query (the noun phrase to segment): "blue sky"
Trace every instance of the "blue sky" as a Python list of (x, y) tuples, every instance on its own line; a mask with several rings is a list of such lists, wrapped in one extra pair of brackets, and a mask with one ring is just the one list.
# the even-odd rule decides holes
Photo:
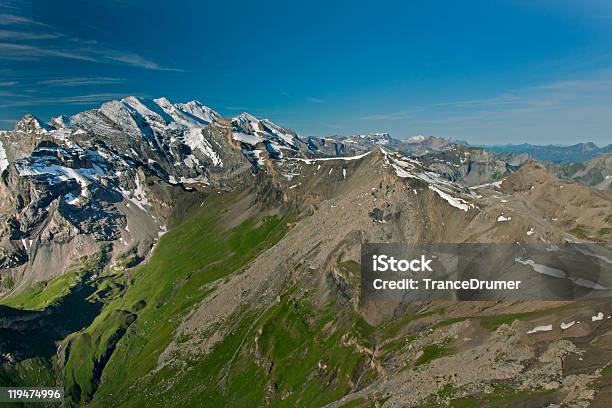
[(99, 106), (103, 101), (130, 95), (153, 98), (163, 95), (176, 102), (197, 99), (229, 117), (244, 111), (269, 118), (304, 135), (324, 135), (387, 130), (397, 138), (420, 134), (452, 137), (482, 144), (496, 144), (530, 142), (566, 144), (590, 140), (602, 145), (612, 142), (612, 1), (400, 1), (396, 2), (326, 1), (196, 1), (170, 2), (137, 0), (113, 0), (94, 2), (0, 0), (0, 128), (11, 128), (22, 115), (32, 113), (46, 120), (61, 113), (69, 114)]

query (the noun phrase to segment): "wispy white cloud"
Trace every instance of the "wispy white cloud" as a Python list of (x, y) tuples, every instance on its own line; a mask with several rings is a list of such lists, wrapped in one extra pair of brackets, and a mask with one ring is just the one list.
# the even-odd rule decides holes
[(19, 3), (15, 0), (0, 0), (0, 8), (2, 9), (15, 10), (21, 10), (21, 7), (19, 7)]
[(0, 57), (6, 60), (13, 60), (17, 61), (41, 59), (47, 57), (53, 57), (78, 60), (93, 62), (101, 62), (92, 56), (76, 50), (68, 50), (47, 48), (39, 46), (1, 42), (0, 43)]
[[(86, 105), (95, 104), (114, 99), (118, 99), (132, 95), (125, 93), (96, 93), (90, 94), (72, 96), (68, 96), (44, 98), (29, 98), (21, 100), (8, 102), (0, 105), (0, 107), (10, 107), (50, 105), (62, 104), (73, 105)], [(136, 95), (139, 96), (146, 97), (146, 95)]]
[(120, 78), (104, 77), (67, 77), (65, 78), (57, 78), (39, 81), (37, 82), (39, 85), (56, 86), (81, 86), (94, 85), (115, 84), (124, 82), (124, 80)]
[[(11, 61), (39, 60), (49, 58), (59, 58), (90, 62), (125, 65), (149, 70), (166, 71), (183, 71), (177, 68), (165, 66), (144, 56), (132, 51), (116, 49), (110, 46), (99, 43), (95, 40), (74, 38), (65, 35), (59, 30), (50, 25), (25, 16), (17, 12), (11, 13), (0, 13), (0, 25), (7, 28), (0, 28), (0, 59)], [(51, 42), (46, 40), (57, 40)]]
[(104, 59), (121, 63), (132, 66), (143, 68), (150, 70), (171, 71), (183, 72), (185, 70), (162, 66), (157, 63), (135, 53), (108, 49), (101, 52)]
[[(497, 116), (505, 112), (514, 114), (525, 113), (532, 113), (548, 109), (558, 109), (572, 106), (578, 103), (584, 103), (599, 98), (610, 98), (612, 89), (612, 70), (603, 70), (592, 74), (590, 77), (568, 79), (536, 85), (511, 90), (489, 98), (434, 103), (428, 106), (428, 112), (434, 111), (445, 114), (451, 119), (455, 117), (460, 120), (468, 120), (472, 116), (476, 119)], [(473, 115), (465, 115), (468, 111)], [(461, 114), (454, 116), (453, 112)]]
[(466, 107), (488, 106), (495, 105), (506, 105), (517, 104), (521, 103), (523, 99), (515, 94), (511, 93), (505, 93), (500, 95), (490, 98), (467, 100), (453, 101), (447, 102), (443, 102), (432, 104), (432, 106), (439, 107), (447, 106)]
[(314, 97), (306, 97), (306, 100), (309, 102), (316, 103), (320, 104), (325, 102), (326, 101), (320, 98)]
[(0, 39), (5, 40), (15, 41), (26, 40), (44, 40), (55, 39), (61, 37), (61, 34), (56, 33), (32, 32), (21, 31), (0, 29)]
[(27, 17), (20, 15), (12, 14), (8, 14), (2, 13), (0, 16), (0, 25), (24, 25), (45, 26), (49, 26), (46, 24)]
[(14, 93), (14, 92), (4, 90), (0, 90), (0, 96), (5, 97), (18, 97), (19, 95)]
[(448, 115), (446, 114), (438, 115), (431, 119), (426, 119), (418, 121), (421, 123), (430, 124), (453, 124), (463, 122), (469, 122), (478, 121), (486, 119), (489, 112), (480, 112), (478, 113), (462, 115)]
[(533, 87), (533, 89), (556, 91), (568, 91), (584, 93), (589, 92), (600, 92), (612, 88), (612, 77), (610, 78), (600, 78), (578, 79), (564, 80)]
[(147, 5), (148, 4), (146, 0), (110, 0), (110, 3), (111, 2), (118, 6), (122, 6), (134, 8), (137, 7), (143, 7)]
[(171, 71), (183, 71), (180, 69), (162, 66), (153, 61), (134, 53), (100, 47), (94, 49), (89, 47), (61, 48), (53, 48), (34, 45), (0, 42), (0, 58), (7, 60), (21, 61), (28, 60), (36, 60), (46, 58), (59, 58), (101, 63), (115, 63), (142, 68), (150, 70)]
[(406, 119), (412, 117), (412, 110), (403, 110), (395, 112), (387, 113), (383, 113), (368, 115), (361, 118), (363, 120), (385, 121), (386, 120), (399, 120)]

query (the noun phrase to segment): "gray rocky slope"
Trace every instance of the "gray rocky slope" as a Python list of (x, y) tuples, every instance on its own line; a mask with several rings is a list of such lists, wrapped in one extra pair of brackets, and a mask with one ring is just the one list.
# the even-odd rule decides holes
[(560, 177), (566, 179), (576, 181), (595, 188), (612, 193), (612, 153), (603, 154), (585, 162), (578, 162), (561, 164), (553, 163), (549, 164), (548, 168)]

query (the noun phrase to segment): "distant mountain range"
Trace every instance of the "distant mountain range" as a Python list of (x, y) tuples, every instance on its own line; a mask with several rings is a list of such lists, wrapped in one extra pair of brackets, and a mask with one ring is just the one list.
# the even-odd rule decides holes
[(481, 147), (491, 151), (503, 153), (524, 153), (528, 154), (534, 159), (540, 161), (544, 161), (556, 163), (561, 163), (584, 162), (606, 153), (612, 153), (612, 144), (600, 148), (591, 141), (586, 143), (580, 143), (569, 146), (547, 145), (544, 146), (525, 143), (516, 145), (505, 145), (495, 146), (485, 145)]
[(550, 163), (547, 168), (561, 178), (571, 180), (605, 191), (612, 192), (612, 154), (608, 153), (596, 157), (586, 162), (564, 163)]

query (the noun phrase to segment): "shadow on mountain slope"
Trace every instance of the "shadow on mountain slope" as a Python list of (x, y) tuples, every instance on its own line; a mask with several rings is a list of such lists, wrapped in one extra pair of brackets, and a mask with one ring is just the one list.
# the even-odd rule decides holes
[(90, 325), (99, 313), (102, 307), (102, 303), (89, 301), (88, 297), (96, 290), (93, 286), (81, 284), (76, 287), (58, 303), (40, 311), (22, 310), (6, 306), (0, 305), (0, 349), (5, 357), (11, 360), (22, 360), (35, 357), (52, 357), (56, 352), (56, 343), (63, 339), (69, 334), (80, 330)]

